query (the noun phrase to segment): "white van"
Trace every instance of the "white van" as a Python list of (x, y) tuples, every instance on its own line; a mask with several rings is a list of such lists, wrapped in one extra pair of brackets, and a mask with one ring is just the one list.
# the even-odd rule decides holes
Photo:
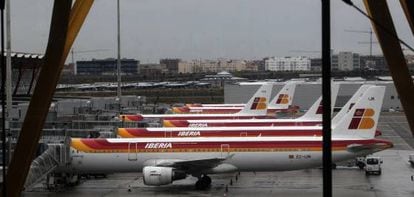
[(412, 155), (409, 155), (409, 162), (413, 168), (414, 166), (414, 154), (410, 154)]
[(382, 172), (381, 165), (383, 163), (382, 158), (373, 156), (367, 156), (365, 159), (365, 167), (364, 167), (366, 174), (367, 175), (375, 173), (379, 175), (381, 175)]

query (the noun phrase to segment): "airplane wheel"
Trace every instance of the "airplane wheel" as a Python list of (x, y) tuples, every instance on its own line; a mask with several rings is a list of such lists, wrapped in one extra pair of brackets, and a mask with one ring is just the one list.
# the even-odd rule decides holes
[(365, 166), (365, 164), (361, 162), (360, 162), (358, 164), (357, 162), (357, 166), (360, 167), (358, 168), (362, 170)]
[(211, 185), (212, 180), (211, 179), (209, 176), (205, 175), (204, 175), (201, 180), (207, 184), (207, 185)]
[(203, 182), (200, 180), (202, 179), (198, 180), (195, 184), (195, 188), (198, 190), (202, 190), (203, 188)]
[(197, 190), (204, 190), (210, 185), (206, 183), (208, 182), (206, 182), (201, 179), (197, 181), (195, 185), (195, 186)]
[(207, 176), (204, 176), (198, 180), (195, 185), (196, 189), (198, 190), (202, 190), (206, 189), (210, 186), (211, 182), (211, 178)]

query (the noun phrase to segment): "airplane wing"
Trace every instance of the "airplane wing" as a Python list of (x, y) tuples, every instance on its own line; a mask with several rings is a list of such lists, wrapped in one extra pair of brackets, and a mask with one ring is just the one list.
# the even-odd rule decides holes
[(201, 159), (193, 160), (178, 160), (180, 161), (174, 160), (166, 160), (157, 164), (156, 166), (163, 167), (172, 167), (174, 168), (183, 170), (189, 173), (193, 172), (197, 172), (204, 171), (214, 168), (221, 164), (224, 161), (232, 157), (234, 155), (229, 155), (228, 157), (214, 158)]

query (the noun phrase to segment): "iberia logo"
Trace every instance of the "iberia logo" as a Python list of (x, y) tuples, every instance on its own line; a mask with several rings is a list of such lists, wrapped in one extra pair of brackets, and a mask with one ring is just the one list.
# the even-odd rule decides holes
[(289, 95), (287, 94), (280, 94), (276, 102), (276, 104), (287, 104), (289, 101)]
[(356, 110), (353, 117), (348, 129), (370, 129), (374, 127), (375, 122), (372, 118), (375, 113), (373, 109), (372, 108), (369, 108), (365, 109), (356, 109)]
[(255, 97), (255, 98), (251, 107), (252, 110), (260, 110), (265, 109), (267, 108), (267, 104), (266, 104), (267, 102), (265, 97)]

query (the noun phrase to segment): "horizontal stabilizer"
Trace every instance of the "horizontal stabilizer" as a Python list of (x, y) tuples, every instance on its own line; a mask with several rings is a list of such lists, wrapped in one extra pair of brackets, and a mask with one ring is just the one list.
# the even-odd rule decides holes
[(392, 146), (392, 144), (388, 143), (377, 143), (373, 144), (351, 144), (347, 146), (347, 151), (353, 153), (359, 153), (365, 151), (373, 152), (374, 149), (374, 153), (375, 152), (386, 149), (387, 148), (391, 148)]

